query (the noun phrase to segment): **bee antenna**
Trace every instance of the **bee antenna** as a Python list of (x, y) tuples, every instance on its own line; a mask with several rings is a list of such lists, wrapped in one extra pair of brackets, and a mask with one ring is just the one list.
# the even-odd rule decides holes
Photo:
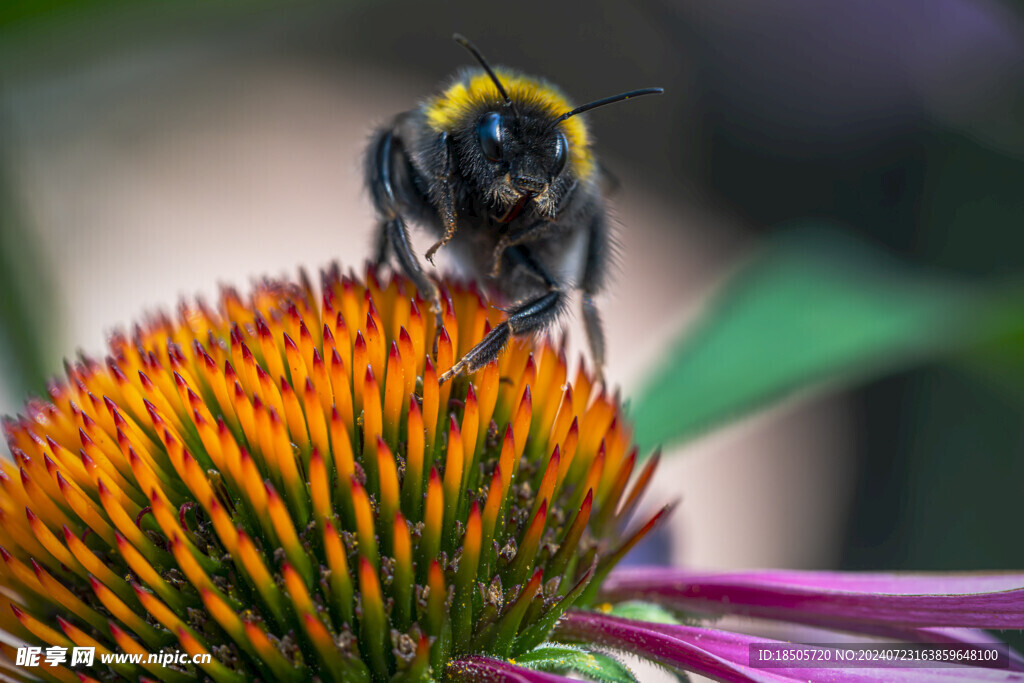
[(578, 107), (558, 117), (554, 122), (556, 124), (569, 118), (590, 110), (617, 102), (640, 96), (652, 94), (661, 94), (664, 92), (663, 88), (658, 87), (656, 88), (647, 88), (621, 93), (616, 95), (593, 101)]
[(469, 51), (479, 63), (492, 80), (503, 99), (506, 106), (511, 107), (515, 110), (514, 105), (503, 85), (492, 68), (484, 57), (476, 47), (466, 38), (460, 34), (456, 33), (453, 36), (453, 40)]

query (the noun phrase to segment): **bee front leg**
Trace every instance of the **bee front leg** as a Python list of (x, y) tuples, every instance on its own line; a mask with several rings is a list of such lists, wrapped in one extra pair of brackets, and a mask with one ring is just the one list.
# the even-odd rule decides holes
[(450, 184), (450, 178), (452, 170), (452, 144), (448, 133), (444, 132), (439, 137), (437, 145), (439, 151), (443, 156), (441, 170), (435, 178), (438, 188), (434, 203), (444, 228), (444, 233), (441, 239), (431, 246), (425, 254), (425, 258), (433, 265), (433, 256), (438, 250), (452, 239), (457, 229), (457, 224), (453, 193)]
[(500, 275), (502, 257), (509, 248), (537, 238), (546, 230), (550, 223), (549, 219), (541, 219), (513, 232), (507, 233), (501, 237), (492, 254), (492, 264), (490, 277), (495, 278)]
[(500, 275), (502, 257), (509, 248), (537, 239), (543, 235), (562, 212), (563, 207), (568, 206), (573, 200), (574, 194), (579, 184), (577, 180), (573, 180), (559, 200), (555, 210), (552, 214), (530, 224), (513, 232), (509, 232), (501, 237), (492, 254), (492, 265), (490, 276), (495, 279)]
[(484, 339), (467, 352), (455, 365), (439, 378), (442, 383), (460, 375), (464, 372), (471, 373), (476, 372), (498, 356), (512, 336), (516, 336), (543, 329), (557, 318), (564, 304), (564, 295), (560, 290), (554, 289), (537, 298), (515, 306), (508, 310), (509, 317), (491, 330)]

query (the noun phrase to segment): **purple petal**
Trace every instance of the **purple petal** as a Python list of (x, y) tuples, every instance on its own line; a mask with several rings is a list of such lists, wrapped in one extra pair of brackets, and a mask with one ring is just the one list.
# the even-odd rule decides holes
[(446, 670), (447, 680), (465, 681), (485, 683), (578, 683), (574, 680), (559, 675), (518, 667), (506, 661), (476, 655), (472, 655), (455, 660), (449, 664)]
[[(882, 637), (917, 643), (958, 644), (980, 645), (985, 644), (997, 644), (1005, 646), (1004, 642), (986, 631), (977, 629), (948, 627), (911, 629), (893, 628), (883, 625), (876, 627), (857, 628), (858, 632), (869, 633)], [(1014, 671), (1024, 671), (1024, 657), (1012, 648), (1008, 648), (1009, 668)]]
[(730, 660), (667, 633), (668, 625), (636, 621), (606, 616), (595, 613), (570, 610), (559, 623), (555, 632), (555, 638), (593, 643), (630, 652), (639, 656), (679, 669), (690, 671), (722, 681), (773, 683), (790, 680), (774, 670), (759, 670)]
[(678, 625), (657, 624), (630, 620), (590, 612), (570, 611), (559, 624), (555, 637), (573, 640), (580, 640), (630, 652), (676, 668), (691, 671), (720, 681), (733, 682), (782, 683), (797, 680), (812, 683), (858, 683), (883, 679), (895, 683), (942, 680), (1001, 681), (1023, 681), (1024, 676), (1004, 670), (962, 667), (912, 669), (889, 667), (879, 668), (756, 668), (749, 665), (750, 647), (753, 643), (783, 643), (736, 633)]
[(704, 573), (668, 568), (627, 569), (612, 573), (603, 584), (601, 594), (606, 600), (646, 599), (696, 613), (717, 615), (735, 614), (808, 624), (844, 630), (872, 632), (878, 624), (894, 628), (944, 627), (968, 627), (997, 629), (1024, 628), (1024, 574), (890, 574), (781, 571), (759, 571), (728, 573)]

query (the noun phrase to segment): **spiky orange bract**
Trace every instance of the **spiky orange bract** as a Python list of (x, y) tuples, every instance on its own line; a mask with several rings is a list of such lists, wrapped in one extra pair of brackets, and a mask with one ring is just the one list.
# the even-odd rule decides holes
[[(127, 335), (115, 335), (103, 362), (84, 357), (66, 366), (67, 380), (50, 385), (50, 402), (29, 401), (24, 416), (3, 423), (13, 460), (0, 463), (0, 577), (4, 590), (0, 629), (42, 646), (87, 642), (111, 652), (177, 650), (214, 655), (199, 671), (117, 665), (122, 676), (156, 675), (169, 680), (200, 673), (216, 681), (261, 680), (425, 680), (442, 677), (451, 658), (470, 652), (508, 657), (544, 641), (567, 606), (585, 600), (636, 536), (619, 536), (650, 471), (627, 487), (636, 456), (615, 398), (597, 389), (582, 365), (571, 388), (563, 352), (544, 343), (515, 339), (499, 359), (473, 376), (439, 387), (436, 377), (501, 318), (474, 288), (450, 282), (443, 286), (446, 330), (437, 330), (409, 282), (397, 276), (381, 285), (371, 269), (364, 283), (335, 269), (324, 272), (319, 294), (308, 283), (261, 282), (248, 299), (225, 289), (216, 312), (201, 303), (180, 306), (176, 317), (157, 316)], [(71, 671), (49, 667), (45, 673), (64, 679)]]

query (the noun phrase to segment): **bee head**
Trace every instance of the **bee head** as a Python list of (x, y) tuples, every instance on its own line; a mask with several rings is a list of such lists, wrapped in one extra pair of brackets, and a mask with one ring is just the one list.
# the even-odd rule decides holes
[(576, 182), (587, 181), (593, 173), (594, 163), (590, 150), (587, 131), (582, 120), (573, 117), (591, 109), (636, 96), (663, 92), (660, 88), (631, 91), (573, 108), (557, 88), (548, 83), (508, 71), (496, 72), (476, 48), (457, 33), (453, 38), (474, 55), (482, 70), (465, 74), (439, 97), (429, 103), (426, 109), (428, 123), (436, 130), (455, 132), (459, 171), (476, 193), (487, 200), (496, 215), (502, 215), (528, 200), (540, 216), (554, 218), (561, 198)]
[(566, 172), (569, 155), (569, 141), (564, 131), (550, 124), (550, 118), (530, 111), (514, 111), (506, 107), (485, 111), (479, 116), (463, 144), (464, 153), (472, 157), (468, 166), (473, 169), (479, 191), (495, 200), (499, 209), (524, 197), (532, 200), (549, 211), (555, 207), (545, 204), (551, 195), (560, 193), (562, 186), (572, 181), (572, 174)]

